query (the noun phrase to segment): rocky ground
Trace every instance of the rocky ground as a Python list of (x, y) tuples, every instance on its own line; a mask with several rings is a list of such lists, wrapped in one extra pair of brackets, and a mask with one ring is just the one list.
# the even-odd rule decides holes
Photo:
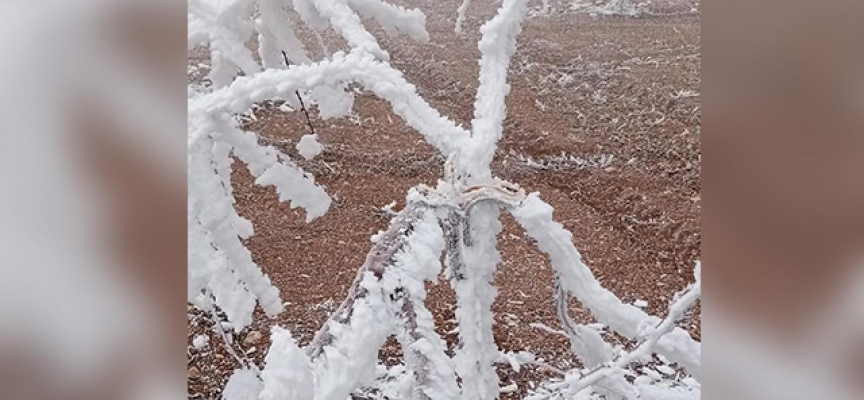
[[(689, 7), (655, 6), (653, 16), (601, 18), (559, 11), (538, 16), (538, 12), (524, 24), (511, 65), (508, 116), (494, 166), (495, 174), (540, 195), (555, 208), (555, 216), (573, 234), (575, 243), (601, 283), (626, 301), (645, 300), (647, 312), (663, 316), (670, 297), (692, 280), (692, 267), (700, 255), (700, 19)], [(409, 188), (420, 183), (434, 185), (442, 170), (443, 159), (391, 111), (388, 104), (362, 91), (356, 98), (353, 117), (323, 121), (311, 110), (312, 122), (325, 151), (311, 162), (300, 162), (335, 199), (327, 215), (305, 225), (303, 212), (280, 202), (272, 188), (255, 187), (243, 167), (234, 175), (238, 210), (255, 224), (255, 235), (247, 242), (254, 258), (280, 290), (287, 310), (274, 320), (259, 314), (253, 326), (237, 336), (234, 348), (260, 363), (266, 351), (269, 328), (275, 324), (288, 328), (302, 344), (307, 342), (344, 297), (371, 244), (369, 237), (387, 226), (389, 217), (379, 209), (395, 200), (399, 209)], [(472, 4), (464, 35), (453, 34), (456, 4), (425, 0), (403, 1), (426, 12), (431, 42), (423, 46), (404, 38), (388, 38), (370, 23), (396, 66), (432, 106), (459, 123), (470, 126), (477, 83), (479, 26), (494, 14), (495, 4)], [(532, 351), (560, 369), (574, 364), (565, 338), (530, 327), (531, 322), (559, 327), (553, 304), (553, 276), (547, 260), (508, 216), (499, 243), (503, 261), (494, 280), (500, 291), (494, 307), (496, 344), (504, 351)], [(190, 347), (189, 398), (217, 399), (228, 375), (238, 366), (207, 319), (190, 309), (189, 341), (201, 333), (210, 337), (204, 351)], [(263, 140), (298, 158), (294, 145), (309, 129), (301, 112), (286, 113), (264, 105), (246, 120), (246, 128), (258, 132)], [(452, 345), (456, 342), (453, 293), (446, 282), (430, 287), (428, 306), (435, 315), (440, 333)], [(516, 374), (509, 366), (499, 366), (502, 387), (515, 382), (519, 388), (501, 399), (518, 399), (546, 373), (529, 367)], [(382, 359), (393, 363), (401, 354), (393, 341), (380, 351)], [(685, 326), (697, 339), (701, 336), (698, 307)], [(189, 60), (193, 77), (198, 64), (206, 64), (206, 57), (194, 51)], [(571, 312), (584, 321), (592, 321), (574, 299)], [(325, 36), (330, 50), (344, 46), (337, 37)], [(314, 39), (308, 41), (310, 53), (322, 54)]]

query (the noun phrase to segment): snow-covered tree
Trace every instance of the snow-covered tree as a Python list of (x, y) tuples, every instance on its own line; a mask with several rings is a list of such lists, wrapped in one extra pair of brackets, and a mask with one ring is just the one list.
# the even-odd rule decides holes
[[(494, 364), (503, 359), (512, 364), (539, 362), (530, 355), (500, 352), (493, 339), (491, 307), (497, 292), (491, 281), (501, 258), (496, 248), (502, 211), (510, 213), (550, 258), (557, 279), (556, 303), (564, 332), (585, 368), (564, 372), (534, 392), (533, 398), (698, 398), (698, 383), (683, 387), (667, 380), (630, 379), (632, 365), (655, 353), (681, 366), (695, 383), (700, 377), (700, 345), (674, 323), (700, 295), (699, 265), (695, 283), (675, 298), (665, 319), (651, 316), (603, 288), (582, 260), (569, 232), (553, 218), (553, 209), (535, 193), (527, 194), (519, 186), (493, 176), (490, 166), (503, 131), (509, 65), (529, 0), (503, 0), (498, 13), (481, 28), (479, 86), (470, 130), (462, 127), (432, 108), (388, 61), (389, 56), (364, 26), (360, 16), (377, 21), (388, 34), (405, 34), (421, 43), (428, 40), (423, 13), (374, 0), (189, 0), (189, 46), (208, 44), (212, 56), (211, 87), (190, 89), (188, 110), (189, 220), (189, 303), (206, 310), (221, 309), (235, 331), (249, 325), (256, 303), (270, 316), (282, 312), (280, 296), (240, 240), (253, 234), (252, 224), (236, 213), (231, 183), (232, 155), (243, 161), (259, 185), (274, 185), (281, 199), (306, 210), (307, 222), (326, 214), (331, 199), (310, 175), (277, 149), (259, 144), (255, 133), (241, 131), (236, 117), (262, 101), (279, 100), (296, 105), (301, 92), (319, 105), (322, 117), (345, 116), (354, 102), (345, 85), (355, 82), (391, 104), (392, 110), (448, 160), (436, 187), (417, 185), (406, 194), (406, 207), (393, 218), (388, 229), (373, 238), (374, 244), (341, 306), (328, 319), (308, 346), (300, 348), (288, 330), (275, 327), (263, 370), (250, 365), (236, 371), (223, 393), (226, 399), (344, 400), (356, 389), (373, 385), (391, 398), (489, 400), (498, 398), (500, 388)], [(456, 292), (459, 345), (451, 358), (425, 304), (425, 282), (438, 279), (443, 254), (445, 275)], [(313, 61), (295, 34), (287, 9), (292, 7), (307, 26), (318, 32), (330, 28), (342, 36), (350, 48)], [(626, 352), (607, 343), (594, 327), (577, 323), (568, 315), (568, 297), (576, 297), (604, 326), (637, 343), (634, 351)], [(394, 333), (405, 351), (404, 366), (380, 372), (377, 350)], [(310, 159), (321, 150), (311, 135), (300, 141), (300, 154)], [(458, 11), (460, 25), (469, 6), (466, 0)], [(251, 52), (245, 44), (256, 35), (258, 48)]]

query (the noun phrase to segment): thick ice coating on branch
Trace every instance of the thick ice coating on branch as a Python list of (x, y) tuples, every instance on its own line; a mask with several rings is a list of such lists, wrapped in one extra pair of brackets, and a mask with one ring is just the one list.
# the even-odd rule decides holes
[(205, 309), (210, 309), (214, 301), (235, 325), (235, 329), (239, 329), (251, 323), (251, 314), (257, 300), (269, 315), (275, 315), (283, 310), (278, 291), (252, 260), (251, 254), (240, 240), (249, 237), (253, 233), (251, 224), (237, 214), (233, 207), (233, 190), (230, 184), (230, 146), (209, 138), (196, 142), (196, 148), (190, 149), (189, 163), (188, 240), (188, 298), (189, 302)]
[(388, 35), (394, 36), (399, 33), (406, 34), (419, 43), (426, 43), (429, 39), (429, 35), (425, 28), (426, 20), (425, 14), (417, 9), (405, 9), (404, 7), (392, 5), (379, 0), (348, 0), (350, 5), (362, 16), (368, 18), (373, 18), (378, 22)]
[[(602, 287), (588, 267), (584, 264), (578, 251), (572, 243), (572, 234), (552, 218), (553, 208), (542, 200), (535, 193), (528, 196), (522, 205), (512, 210), (512, 214), (531, 237), (537, 240), (539, 247), (549, 256), (552, 266), (559, 275), (563, 287), (573, 295), (577, 297), (582, 304), (589, 309), (599, 322), (608, 326), (624, 336), (633, 339), (639, 338), (639, 327), (647, 323), (655, 324), (661, 321), (656, 317), (650, 316), (637, 307), (624, 303), (610, 291)], [(701, 369), (701, 346), (684, 330), (677, 328), (659, 340), (656, 349), (661, 354), (685, 367), (697, 380)]]
[(389, 228), (376, 243), (359, 273), (346, 299), (316, 335), (307, 352), (312, 358), (316, 379), (316, 399), (342, 400), (360, 384), (371, 382), (377, 360), (378, 350), (386, 338), (400, 326), (404, 329), (398, 336), (405, 347), (407, 366), (413, 370), (416, 399), (458, 399), (458, 386), (442, 339), (435, 333), (432, 316), (422, 304), (425, 297), (425, 281), (435, 279), (440, 271), (440, 255), (444, 246), (441, 230), (434, 214), (423, 205), (406, 207), (394, 220)]
[[(364, 26), (364, 19), (373, 19), (389, 34), (405, 34), (422, 43), (429, 39), (423, 13), (373, 0), (190, 0), (188, 45), (209, 44), (212, 58), (211, 85), (191, 87), (188, 106), (189, 224), (189, 303), (209, 310), (215, 306), (224, 311), (236, 331), (250, 324), (256, 304), (272, 317), (283, 310), (278, 291), (253, 261), (242, 241), (253, 234), (252, 224), (237, 213), (231, 180), (233, 159), (244, 163), (259, 185), (273, 185), (283, 201), (305, 209), (307, 222), (326, 214), (331, 201), (324, 188), (277, 148), (259, 143), (259, 136), (239, 129), (236, 116), (268, 101), (283, 101), (293, 106), (299, 92), (309, 96), (305, 105), (317, 106), (317, 118), (343, 117), (354, 107), (353, 91), (346, 90), (354, 82), (390, 103), (395, 113), (446, 157), (444, 178), (435, 189), (423, 186), (409, 192), (405, 207), (392, 221), (387, 231), (378, 235), (345, 300), (303, 350), (286, 329), (274, 328), (264, 371), (243, 367), (230, 380), (224, 394), (229, 400), (343, 400), (375, 381), (380, 347), (394, 333), (404, 352), (404, 365), (398, 373), (399, 398), (415, 400), (495, 400), (501, 390), (496, 367), (500, 355), (493, 337), (495, 288), (493, 278), (500, 260), (496, 238), (501, 231), (500, 208), (508, 209), (551, 260), (559, 285), (556, 289), (556, 308), (573, 351), (592, 372), (552, 370), (566, 379), (553, 383), (578, 398), (635, 399), (661, 398), (679, 389), (637, 380), (631, 383), (624, 377), (623, 366), (653, 350), (685, 368), (698, 379), (700, 370), (700, 345), (673, 323), (693, 300), (691, 291), (679, 298), (664, 321), (627, 304), (599, 284), (573, 244), (571, 234), (552, 218), (552, 207), (513, 184), (492, 176), (490, 166), (503, 131), (508, 70), (529, 0), (503, 0), (496, 16), (481, 27), (479, 85), (470, 133), (432, 108), (387, 60), (388, 55)], [(437, 279), (443, 250), (446, 250), (447, 275), (456, 294), (459, 344), (452, 359), (447, 355), (447, 343), (436, 333), (432, 313), (425, 307), (426, 284)], [(345, 39), (351, 49), (313, 63), (293, 30), (291, 4), (303, 22), (316, 31), (331, 28)], [(621, 353), (606, 342), (597, 327), (575, 323), (568, 314), (570, 295), (577, 297), (603, 325), (641, 343), (633, 353)], [(323, 151), (314, 133), (303, 137), (295, 148), (308, 161)], [(458, 12), (456, 31), (460, 31), (471, 0), (463, 0)], [(257, 56), (245, 44), (257, 33)], [(699, 390), (679, 392), (689, 397)]]
[(254, 234), (251, 223), (238, 215), (233, 206), (234, 196), (231, 180), (231, 153), (247, 164), (250, 172), (263, 185), (273, 184), (282, 200), (291, 202), (292, 206), (306, 208), (308, 221), (323, 215), (329, 207), (331, 199), (321, 187), (316, 185), (313, 178), (300, 169), (273, 147), (259, 145), (254, 134), (239, 131), (233, 118), (223, 115), (210, 118), (208, 122), (195, 125), (202, 131), (202, 137), (189, 148), (188, 163), (189, 182), (188, 186), (189, 246), (188, 274), (189, 278), (188, 294), (190, 303), (209, 309), (214, 301), (226, 314), (237, 330), (241, 329), (251, 323), (253, 309), (257, 301), (270, 316), (280, 313), (283, 308), (278, 291), (253, 261), (250, 252), (240, 241)]
[[(297, 90), (308, 90), (312, 104), (316, 104), (321, 118), (344, 116), (353, 106), (353, 95), (344, 90), (346, 82), (358, 81), (383, 98), (390, 100), (396, 112), (447, 154), (453, 152), (467, 132), (439, 114), (417, 95), (415, 87), (407, 83), (399, 72), (373, 58), (387, 59), (387, 55), (363, 25), (358, 12), (377, 21), (390, 34), (406, 34), (419, 41), (428, 41), (424, 15), (418, 11), (390, 5), (376, 0), (190, 0), (187, 17), (189, 23), (188, 46), (209, 45), (212, 67), (209, 76), (212, 86), (202, 85), (190, 90), (188, 124), (190, 258), (188, 296), (190, 303), (208, 309), (215, 305), (224, 310), (236, 330), (249, 325), (255, 305), (259, 303), (270, 316), (283, 310), (278, 291), (252, 261), (250, 253), (240, 240), (253, 234), (252, 225), (234, 211), (233, 189), (231, 185), (231, 154), (246, 164), (259, 185), (274, 185), (281, 200), (305, 209), (307, 223), (328, 211), (331, 199), (312, 177), (274, 147), (259, 145), (257, 136), (237, 129), (233, 116), (246, 112), (256, 103), (277, 99), (293, 102)], [(303, 45), (294, 32), (291, 17), (286, 9), (292, 6), (304, 23), (317, 30), (331, 27), (344, 37), (354, 52), (349, 57), (341, 53), (313, 67)], [(301, 155), (310, 158), (322, 151), (313, 138), (307, 137), (298, 145)], [(246, 44), (257, 33), (260, 66)], [(272, 74), (287, 64), (294, 64), (286, 74)], [(246, 77), (236, 79), (241, 70)]]
[[(695, 282), (676, 295), (674, 300), (670, 306), (666, 317), (657, 326), (646, 326), (647, 330), (642, 341), (633, 351), (623, 354), (601, 367), (581, 377), (569, 376), (565, 381), (570, 387), (570, 392), (574, 395), (583, 389), (601, 382), (616, 374), (626, 366), (649, 355), (658, 341), (675, 328), (675, 324), (684, 314), (701, 297), (701, 266), (697, 262), (695, 274)], [(631, 392), (636, 392), (637, 388), (630, 388)]]
[(260, 15), (256, 21), (256, 28), (259, 33), (258, 37), (259, 45), (258, 52), (265, 68), (281, 68), (285, 67), (282, 51), (292, 64), (306, 64), (311, 62), (305, 51), (304, 45), (296, 36), (293, 29), (293, 25), (286, 9), (282, 7), (283, 0), (258, 0)]
[(462, 400), (489, 400), (497, 398), (499, 387), (499, 381), (494, 365), (499, 353), (492, 334), (493, 318), (491, 307), (497, 294), (497, 290), (493, 284), (494, 273), (500, 260), (500, 255), (496, 248), (497, 236), (502, 229), (497, 208), (495, 204), (480, 204), (475, 209), (469, 219), (454, 213), (449, 216), (447, 258), (451, 276), (451, 284), (455, 290), (458, 304), (456, 318), (460, 328), (459, 333), (460, 342), (454, 357), (457, 372), (462, 380)]
[[(269, 99), (294, 96), (295, 91), (308, 89), (323, 85), (332, 85), (347, 81), (355, 81), (382, 98), (390, 102), (395, 113), (404, 119), (406, 123), (424, 136), (428, 142), (440, 150), (443, 154), (448, 155), (458, 150), (468, 135), (467, 131), (457, 125), (451, 120), (443, 116), (418, 95), (415, 86), (407, 82), (400, 72), (368, 55), (360, 53), (336, 53), (331, 59), (308, 65), (293, 66), (285, 70), (268, 70), (251, 77), (241, 77), (229, 86), (191, 101), (189, 107), (189, 118), (201, 118), (218, 113), (241, 113), (257, 102)], [(190, 133), (190, 140), (194, 141), (207, 131)]]
[(575, 355), (579, 357), (583, 364), (588, 367), (594, 367), (608, 361), (612, 356), (612, 346), (606, 343), (603, 339), (599, 332), (582, 324), (578, 324), (569, 316), (569, 293), (558, 282), (555, 292), (555, 304), (563, 332), (566, 334), (571, 344), (571, 349)]
[(329, 20), (330, 24), (348, 43), (352, 48), (371, 53), (376, 57), (383, 60), (389, 60), (389, 56), (379, 45), (374, 36), (365, 29), (359, 16), (351, 9), (346, 0), (311, 0), (320, 16)]
[(506, 81), (511, 57), (516, 49), (516, 37), (521, 30), (521, 23), (525, 16), (528, 0), (504, 0), (496, 16), (481, 27), (482, 38), (478, 46), (482, 55), (480, 63), (479, 85), (474, 104), (475, 109), (472, 124), (472, 142), (464, 150), (460, 159), (467, 163), (470, 159), (470, 165), (463, 166), (477, 179), (487, 179), (491, 177), (489, 166), (494, 156), (496, 145), (502, 134), (502, 126), (506, 114), (505, 105), (505, 98), (509, 91), (509, 86)]
[[(214, 87), (221, 87), (230, 83), (241, 69), (247, 77), (263, 70), (245, 44), (257, 30), (259, 43), (258, 52), (264, 68), (280, 68), (283, 64), (281, 55), (283, 50), (292, 63), (303, 64), (311, 61), (306, 54), (303, 45), (294, 33), (291, 20), (287, 12), (287, 0), (190, 0), (187, 15), (188, 27), (188, 48), (203, 44), (209, 45), (212, 67), (209, 77)], [(429, 38), (425, 25), (425, 15), (418, 10), (391, 5), (380, 0), (293, 0), (293, 7), (305, 23), (317, 31), (331, 27), (339, 33), (353, 50), (369, 53), (382, 60), (388, 60), (389, 56), (380, 46), (377, 40), (363, 25), (359, 13), (366, 17), (375, 19), (388, 34), (406, 34), (418, 42), (425, 43)]]
[(317, 134), (308, 134), (303, 136), (295, 147), (303, 158), (307, 160), (310, 160), (321, 153), (323, 149), (321, 145), (317, 140)]
[(222, 400), (252, 400), (257, 399), (262, 387), (262, 383), (257, 374), (257, 370), (244, 367), (234, 371), (225, 386), (222, 395)]
[(389, 60), (389, 55), (380, 46), (375, 38), (366, 29), (355, 10), (365, 17), (374, 18), (388, 34), (405, 33), (415, 40), (424, 43), (429, 40), (429, 36), (425, 28), (425, 15), (417, 9), (407, 10), (402, 7), (394, 6), (378, 0), (310, 0), (320, 16), (329, 20), (331, 26), (338, 31), (353, 49), (370, 53), (382, 60)]
[(293, 0), (293, 7), (300, 17), (303, 22), (316, 31), (323, 31), (329, 27), (329, 23), (327, 19), (322, 17), (315, 7), (312, 0)]
[(258, 398), (262, 400), (305, 400), (314, 398), (314, 379), (310, 361), (306, 355), (299, 347), (289, 331), (279, 327), (274, 327), (271, 331), (271, 344), (265, 359), (265, 367), (260, 374), (263, 381), (263, 387)]
[(209, 77), (214, 87), (226, 86), (237, 74), (238, 68), (248, 75), (254, 74), (260, 71), (261, 67), (254, 59), (251, 53), (244, 45), (245, 41), (251, 36), (255, 28), (252, 18), (252, 12), (255, 6), (256, 0), (238, 0), (215, 3), (204, 0), (197, 0), (190, 3), (188, 17), (192, 28), (188, 32), (188, 43), (190, 47), (206, 42), (210, 48), (212, 67)]
[(414, 376), (414, 399), (453, 399), (459, 397), (459, 391), (454, 370), (449, 356), (445, 353), (446, 343), (435, 331), (434, 318), (424, 304), (426, 298), (425, 281), (436, 281), (441, 269), (440, 257), (444, 247), (443, 233), (434, 212), (430, 210), (423, 214), (422, 219), (415, 224), (410, 239), (396, 256), (390, 277), (385, 273), (385, 284), (404, 287), (404, 290), (393, 289), (397, 294), (397, 316), (402, 327), (397, 336), (405, 354), (405, 363)]

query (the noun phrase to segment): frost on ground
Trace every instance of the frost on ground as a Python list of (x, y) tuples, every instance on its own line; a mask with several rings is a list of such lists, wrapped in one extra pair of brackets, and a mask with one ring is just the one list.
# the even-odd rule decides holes
[[(480, 66), (472, 115), (461, 114), (461, 124), (443, 115), (396, 65), (394, 54), (409, 46), (384, 46), (363, 24), (373, 21), (396, 42), (400, 33), (422, 44), (430, 40), (424, 13), (374, 0), (250, 0), (212, 2), (190, 2), (190, 47), (209, 45), (209, 84), (189, 86), (189, 126), (190, 312), (206, 315), (217, 337), (208, 347), (194, 346), (193, 354), (226, 353), (239, 365), (229, 377), (199, 373), (227, 399), (343, 399), (347, 397), (432, 399), (557, 398), (693, 398), (699, 395), (700, 345), (690, 332), (677, 326), (700, 296), (699, 264), (694, 283), (660, 304), (670, 303), (663, 320), (618, 297), (588, 266), (574, 244), (572, 228), (557, 221), (549, 202), (506, 179), (536, 170), (568, 170), (613, 172), (616, 155), (597, 148), (596, 156), (514, 154), (529, 171), (505, 168), (496, 162), (496, 152), (526, 131), (507, 123), (508, 97), (512, 98), (509, 69), (528, 8), (528, 0), (505, 0), (488, 16), (488, 5), (470, 7), (467, 1), (458, 9), (456, 31), (479, 36)], [(317, 122), (334, 128), (345, 115), (361, 129), (374, 117), (379, 125), (400, 125), (399, 120), (422, 135), (423, 143), (394, 149), (391, 154), (438, 151), (423, 163), (439, 170), (423, 183), (413, 180), (399, 212), (388, 206), (389, 226), (374, 237), (367, 255), (339, 305), (332, 313), (319, 307), (296, 307), (294, 293), (313, 291), (301, 279), (285, 284), (284, 271), (269, 269), (249, 247), (258, 235), (239, 204), (251, 204), (236, 176), (243, 174), (260, 186), (272, 186), (279, 200), (302, 209), (310, 227), (351, 203), (344, 187), (385, 185), (384, 180), (334, 186), (333, 152), (357, 158), (370, 143), (355, 142), (353, 146), (328, 145), (324, 153), (317, 134), (305, 134), (291, 147), (250, 126), (302, 108), (304, 96)], [(551, 262), (546, 281), (553, 289), (545, 299), (561, 330), (539, 323), (566, 343), (566, 355), (547, 360), (542, 347), (515, 351), (499, 339), (503, 329), (514, 330), (530, 321), (500, 310), (496, 273), (511, 265), (504, 256), (510, 247), (539, 249)], [(337, 254), (351, 245), (338, 239), (345, 229), (341, 227), (312, 241), (300, 230), (281, 230), (282, 240), (324, 251), (290, 253), (274, 249), (280, 260)], [(452, 290), (450, 326), (443, 330), (429, 288), (443, 278)], [(236, 341), (232, 337), (263, 320), (255, 311), (259, 307), (268, 317), (281, 319), (267, 339)], [(332, 270), (345, 270), (364, 248), (351, 247), (352, 254), (297, 278), (319, 283)], [(325, 312), (323, 323), (310, 329), (282, 316), (302, 312)], [(367, 106), (373, 101), (381, 112), (363, 120), (351, 109)], [(323, 42), (328, 34), (350, 50), (331, 53)], [(480, 31), (468, 30), (475, 13), (487, 13)], [(533, 375), (528, 379), (501, 378), (502, 369)], [(380, 351), (395, 348), (401, 356), (382, 362)], [(503, 235), (505, 224), (520, 227), (524, 236)], [(599, 105), (612, 100), (596, 89), (591, 99)], [(384, 134), (372, 136), (377, 145), (394, 139)], [(582, 315), (574, 316), (570, 298), (580, 303)], [(564, 87), (587, 77), (570, 74)], [(314, 56), (305, 44), (316, 43), (321, 54)], [(371, 159), (371, 165), (387, 166), (388, 159)], [(532, 110), (547, 107), (536, 98)], [(401, 174), (422, 174), (401, 166)], [(508, 299), (508, 304), (525, 305), (523, 300)], [(526, 286), (539, 281), (526, 276)], [(393, 197), (367, 204), (385, 204)], [(665, 219), (653, 216), (646, 224)], [(313, 290), (331, 290), (320, 284)]]
[(698, 14), (699, 1), (675, 0), (640, 1), (636, 0), (543, 0), (542, 4), (534, 6), (529, 12), (529, 17), (543, 17), (571, 13), (585, 14), (595, 17), (634, 17), (679, 14)]

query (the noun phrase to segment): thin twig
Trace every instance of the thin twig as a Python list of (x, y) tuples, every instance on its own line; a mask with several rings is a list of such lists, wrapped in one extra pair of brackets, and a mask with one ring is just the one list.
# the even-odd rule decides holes
[[(248, 358), (242, 348), (238, 345), (241, 351), (242, 357), (236, 352), (232, 346), (234, 340), (228, 337), (228, 333), (222, 328), (222, 319), (218, 314), (218, 309), (215, 307), (210, 310), (211, 320), (213, 323), (213, 330), (218, 333), (222, 340), (224, 349), (242, 366), (245, 366), (249, 368), (254, 368), (257, 372), (257, 367), (253, 361)], [(215, 297), (212, 293), (208, 293), (211, 298), (215, 301)]]
[[(311, 119), (309, 115), (308, 111), (302, 98), (299, 92), (299, 90), (295, 90), (295, 94), (299, 101), (301, 106), (301, 110), (304, 114), (306, 119), (307, 124), (312, 134), (316, 134), (314, 127), (311, 122)], [(287, 55), (285, 51), (281, 51), (287, 68), (290, 64)]]

